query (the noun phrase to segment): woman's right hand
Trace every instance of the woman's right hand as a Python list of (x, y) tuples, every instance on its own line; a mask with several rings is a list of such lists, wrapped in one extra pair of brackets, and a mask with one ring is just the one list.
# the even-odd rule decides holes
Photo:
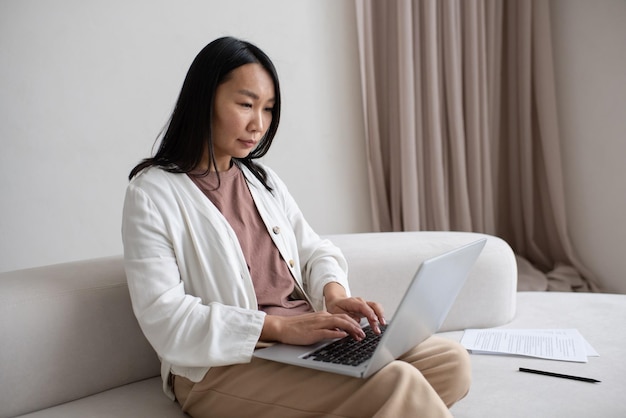
[(365, 335), (358, 322), (346, 314), (332, 314), (324, 311), (294, 316), (284, 316), (266, 315), (261, 335), (259, 341), (277, 341), (283, 343), (295, 345), (308, 345), (316, 343), (324, 339), (342, 338), (350, 334), (354, 339), (359, 341), (363, 339)]

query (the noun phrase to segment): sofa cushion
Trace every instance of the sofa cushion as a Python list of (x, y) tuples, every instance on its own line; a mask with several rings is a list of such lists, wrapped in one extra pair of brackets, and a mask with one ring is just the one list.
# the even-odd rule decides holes
[(455, 232), (424, 231), (418, 232), (375, 233), (332, 235), (327, 237), (340, 248), (348, 261), (350, 286), (353, 294), (380, 302), (384, 307), (388, 318), (393, 315), (409, 283), (422, 261), (482, 238), (487, 238), (486, 245), (472, 269), (466, 282), (440, 331), (498, 326), (507, 323), (514, 317), (515, 310), (517, 283), (517, 267), (514, 255), (509, 245), (501, 239), (493, 236), (475, 233)]
[(104, 391), (114, 387), (159, 375), (160, 369), (158, 358), (144, 337), (133, 315), (121, 257), (113, 257), (3, 273), (0, 274), (0, 359), (2, 370), (0, 374), (0, 416), (15, 416)]
[(163, 393), (160, 376), (108, 390), (104, 392), (61, 405), (21, 416), (18, 418), (80, 418), (87, 417), (110, 418), (130, 417), (137, 418), (143, 417), (150, 418), (172, 418), (189, 417), (181, 411), (179, 404), (169, 400)]

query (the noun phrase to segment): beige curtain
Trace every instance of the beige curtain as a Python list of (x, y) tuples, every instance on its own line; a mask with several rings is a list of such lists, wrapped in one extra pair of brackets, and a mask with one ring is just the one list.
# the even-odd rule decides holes
[(519, 288), (525, 290), (597, 290), (591, 275), (577, 259), (568, 236), (560, 154), (551, 45), (549, 6), (548, 0), (355, 0), (356, 4), (369, 175), (375, 229), (382, 231), (425, 230), (477, 231), (500, 236), (509, 242), (518, 255), (520, 273)]

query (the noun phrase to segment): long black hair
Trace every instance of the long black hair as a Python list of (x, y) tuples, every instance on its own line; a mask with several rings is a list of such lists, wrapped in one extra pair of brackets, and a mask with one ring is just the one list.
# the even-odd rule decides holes
[(154, 156), (143, 160), (133, 168), (129, 176), (129, 180), (145, 168), (152, 166), (158, 166), (168, 171), (178, 173), (188, 173), (198, 166), (202, 159), (204, 150), (208, 148), (209, 158), (209, 167), (216, 167), (211, 126), (215, 95), (218, 86), (227, 80), (231, 71), (245, 64), (256, 63), (262, 65), (272, 78), (275, 90), (274, 103), (272, 107), (272, 118), (269, 128), (255, 149), (245, 158), (234, 158), (236, 162), (246, 166), (263, 184), (270, 191), (265, 170), (253, 161), (263, 156), (268, 152), (279, 125), (281, 103), (279, 82), (276, 69), (268, 56), (256, 46), (248, 42), (231, 37), (224, 37), (215, 40), (205, 46), (195, 58), (188, 71), (176, 104), (162, 137), (158, 150)]

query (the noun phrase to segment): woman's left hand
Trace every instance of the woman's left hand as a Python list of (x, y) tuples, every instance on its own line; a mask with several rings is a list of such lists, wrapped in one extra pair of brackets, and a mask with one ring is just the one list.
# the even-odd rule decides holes
[(329, 283), (325, 288), (325, 294), (326, 308), (329, 313), (336, 314), (347, 314), (357, 321), (364, 317), (367, 319), (372, 329), (376, 333), (380, 333), (380, 329), (379, 324), (386, 325), (386, 321), (384, 317), (384, 311), (382, 307), (379, 303), (371, 301), (367, 301), (359, 297), (347, 297), (342, 286), (336, 283)]

